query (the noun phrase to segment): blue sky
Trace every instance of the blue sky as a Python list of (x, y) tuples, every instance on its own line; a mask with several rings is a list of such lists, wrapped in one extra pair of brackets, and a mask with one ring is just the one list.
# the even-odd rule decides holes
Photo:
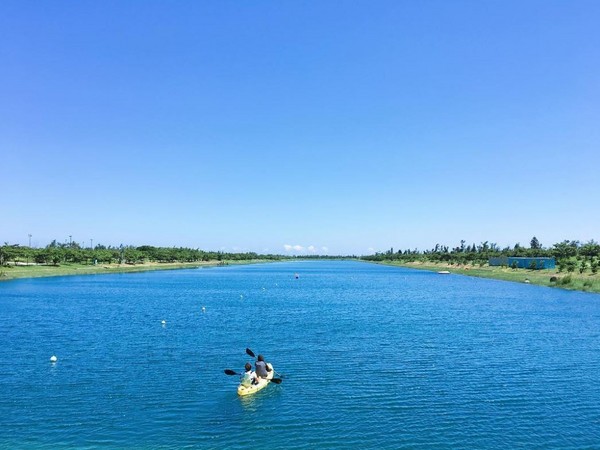
[(0, 139), (1, 241), (26, 245), (32, 233), (32, 245), (44, 246), (54, 239), (109, 245), (181, 246), (213, 250), (294, 253), (365, 254), (389, 249), (430, 248), (439, 243), (451, 246), (488, 240), (502, 245), (528, 244), (534, 234), (545, 247), (565, 239), (600, 240), (600, 1), (177, 1), (32, 1), (0, 2)]

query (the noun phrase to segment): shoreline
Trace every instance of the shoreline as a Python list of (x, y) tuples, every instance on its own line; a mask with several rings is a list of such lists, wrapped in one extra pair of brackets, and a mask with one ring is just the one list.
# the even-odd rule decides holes
[(137, 264), (100, 264), (96, 265), (74, 264), (67, 263), (56, 266), (49, 265), (27, 264), (20, 264), (0, 267), (0, 282), (8, 281), (27, 278), (37, 278), (61, 276), (106, 274), (117, 273), (128, 273), (143, 272), (161, 270), (173, 270), (191, 268), (204, 268), (217, 267), (229, 265), (250, 264), (254, 263), (267, 262), (262, 260), (230, 261), (208, 261), (185, 263), (157, 263), (157, 262)]
[[(444, 263), (418, 262), (366, 261), (361, 262), (408, 268), (433, 272), (447, 271), (449, 274), (453, 274), (521, 283), (528, 283), (541, 286), (600, 294), (600, 274), (580, 273), (560, 273), (555, 269), (536, 270), (526, 269), (515, 269), (498, 266), (480, 266), (451, 265)], [(0, 282), (29, 278), (37, 278), (61, 276), (144, 272), (162, 270), (169, 270), (218, 267), (228, 265), (240, 265), (273, 262), (273, 260), (257, 260), (218, 260), (184, 263), (160, 263), (156, 262), (137, 264), (100, 264), (96, 265), (74, 264), (64, 264), (56, 266), (20, 263), (20, 264), (0, 267)], [(566, 282), (567, 276), (570, 281)]]
[[(515, 269), (498, 266), (491, 267), (487, 265), (481, 267), (477, 266), (451, 265), (444, 263), (419, 262), (405, 263), (386, 261), (377, 261), (376, 264), (430, 271), (434, 272), (447, 271), (451, 274), (493, 279), (497, 280), (531, 284), (555, 288), (600, 294), (600, 274), (593, 274), (587, 273), (581, 274), (577, 272), (567, 273), (563, 272), (559, 273), (557, 269), (532, 270), (530, 269)], [(551, 278), (556, 278), (556, 281), (551, 281)]]

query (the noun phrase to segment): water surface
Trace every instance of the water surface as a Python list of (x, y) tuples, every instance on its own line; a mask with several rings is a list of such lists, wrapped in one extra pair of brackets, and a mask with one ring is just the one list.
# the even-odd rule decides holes
[[(0, 448), (295, 448), (599, 448), (600, 442), (600, 295), (361, 263), (315, 261), (141, 273), (21, 280), (0, 283), (0, 338), (3, 360), (0, 370)], [(243, 370), (246, 346), (265, 355), (285, 381), (271, 385), (251, 398), (237, 398), (237, 378), (224, 375), (223, 369)]]

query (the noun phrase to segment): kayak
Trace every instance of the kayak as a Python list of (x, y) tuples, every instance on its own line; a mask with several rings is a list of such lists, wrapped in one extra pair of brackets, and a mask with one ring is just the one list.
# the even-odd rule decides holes
[(253, 394), (261, 390), (267, 386), (270, 382), (273, 377), (274, 371), (272, 365), (268, 362), (267, 365), (271, 370), (268, 374), (266, 379), (259, 378), (258, 384), (254, 384), (247, 387), (240, 384), (237, 389), (238, 395), (243, 396)]

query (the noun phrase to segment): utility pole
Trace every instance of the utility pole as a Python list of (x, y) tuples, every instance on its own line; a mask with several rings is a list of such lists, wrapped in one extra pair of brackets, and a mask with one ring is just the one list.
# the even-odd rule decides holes
[(29, 246), (31, 249), (31, 240), (32, 234), (28, 234), (29, 240)]
[(91, 237), (90, 242), (90, 249), (93, 250), (93, 240)]
[(72, 242), (72, 235), (69, 235), (69, 246), (71, 246)]

